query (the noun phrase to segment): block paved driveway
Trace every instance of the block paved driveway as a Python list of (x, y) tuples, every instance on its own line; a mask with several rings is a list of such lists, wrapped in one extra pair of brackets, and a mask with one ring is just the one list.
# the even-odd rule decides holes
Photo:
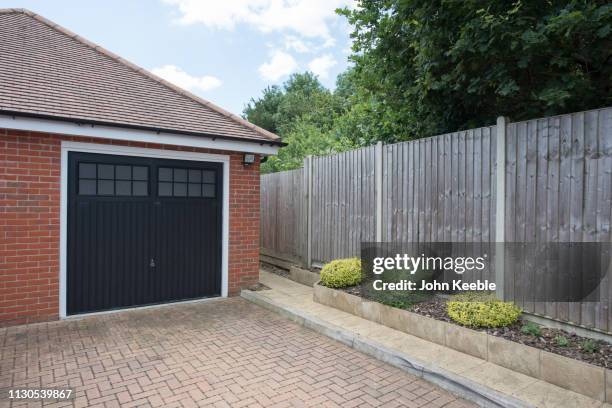
[[(231, 407), (252, 406), (333, 406), (352, 407), (356, 406), (461, 407), (474, 406), (435, 386), (296, 324), (240, 298), (231, 298), (95, 316), (74, 320), (0, 329), (0, 387), (74, 387), (77, 398), (70, 402), (45, 402), (45, 406), (156, 406), (179, 407), (206, 406)], [(2, 399), (0, 405), (8, 406), (7, 399)], [(30, 406), (43, 405), (39, 402)]]

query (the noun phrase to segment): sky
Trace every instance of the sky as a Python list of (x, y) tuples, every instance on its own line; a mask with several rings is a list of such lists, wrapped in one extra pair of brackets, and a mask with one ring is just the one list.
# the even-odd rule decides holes
[(350, 0), (111, 0), (100, 1), (56, 0), (51, 1), (19, 0), (8, 1), (0, 0), (0, 8), (25, 8), (37, 13), (130, 61), (236, 114), (241, 114), (246, 104), (253, 97), (258, 97), (266, 86), (283, 83), (291, 73), (309, 70), (317, 74), (324, 85), (333, 89), (336, 76), (348, 66), (347, 58), (350, 51), (349, 26), (344, 17), (335, 14), (335, 8), (353, 4)]

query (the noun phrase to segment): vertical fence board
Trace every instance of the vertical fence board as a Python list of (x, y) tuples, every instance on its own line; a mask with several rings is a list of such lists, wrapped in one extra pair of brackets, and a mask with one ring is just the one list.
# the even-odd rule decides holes
[(466, 133), (465, 172), (465, 242), (473, 242), (474, 236), (473, 219), (474, 221), (474, 192), (473, 188), (474, 178), (474, 163), (473, 159), (474, 153), (474, 131), (469, 129)]
[[(515, 240), (518, 242), (525, 242), (526, 222), (526, 203), (527, 181), (526, 175), (527, 169), (527, 123), (518, 123), (516, 129), (516, 168), (515, 203), (515, 212), (516, 222), (514, 223), (515, 231)], [(521, 262), (514, 277), (514, 296), (520, 306), (525, 308), (525, 291), (529, 286), (527, 271), (529, 269), (525, 262)]]
[[(506, 153), (505, 166), (502, 163), (499, 164), (499, 171), (505, 167), (505, 182), (506, 188), (505, 201), (506, 199), (504, 219), (505, 227), (505, 242), (516, 242), (516, 205), (517, 159), (517, 124), (510, 124), (507, 126), (506, 139)], [(511, 299), (514, 295), (514, 280), (510, 281), (504, 279), (504, 287), (506, 292)]]
[(445, 169), (444, 174), (444, 228), (444, 241), (449, 243), (452, 239), (452, 196), (453, 192), (452, 185), (452, 179), (453, 175), (452, 170), (452, 162), (453, 156), (451, 139), (453, 135), (449, 134), (443, 135), (444, 141), (444, 165)]
[[(526, 182), (525, 215), (525, 233), (524, 242), (531, 243), (536, 242), (536, 204), (538, 151), (537, 140), (537, 122), (533, 121), (527, 123), (526, 134)], [(534, 305), (533, 298), (534, 290), (536, 264), (524, 271), (524, 290), (523, 307), (529, 311), (534, 311)], [(534, 256), (533, 252), (530, 252), (530, 256)], [(533, 244), (529, 246), (533, 249)]]
[[(567, 129), (570, 133), (570, 151), (568, 152), (570, 156), (570, 195), (568, 198), (569, 212), (567, 221), (569, 224), (569, 242), (583, 242), (583, 236), (582, 230), (584, 185), (584, 168), (585, 164), (584, 157), (584, 113), (579, 113), (572, 116), (571, 129)], [(582, 322), (585, 326), (594, 327), (596, 316), (594, 304), (584, 303), (581, 310)], [(579, 261), (571, 259), (572, 265), (576, 265)]]
[(483, 189), (482, 182), (483, 171), (482, 164), (482, 133), (483, 129), (476, 129), (474, 132), (473, 153), (472, 172), (473, 176), (472, 197), (473, 206), (472, 233), (472, 242), (482, 242), (482, 193)]
[[(559, 203), (559, 242), (570, 242), (570, 230), (569, 230), (571, 194), (571, 167), (572, 161), (571, 152), (572, 136), (571, 132), (572, 128), (572, 119), (571, 115), (565, 115), (560, 117), (559, 126), (559, 137), (560, 141), (559, 154), (559, 158), (560, 162), (559, 167), (559, 192), (560, 196)], [(568, 305), (569, 321), (578, 322), (583, 321), (581, 314), (581, 304), (573, 302)], [(569, 283), (567, 278), (561, 277), (559, 283), (563, 285)], [(569, 290), (573, 292), (577, 286), (570, 283)], [(566, 256), (563, 256), (569, 262), (573, 261)]]
[[(559, 220), (558, 216), (559, 212), (559, 188), (560, 184), (559, 179), (560, 166), (559, 155), (559, 147), (560, 149), (558, 118), (549, 118), (548, 123), (549, 154), (547, 162), (548, 170), (548, 193), (547, 216), (549, 224), (548, 232), (549, 232), (548, 238), (549, 242), (559, 242)], [(546, 302), (546, 308), (545, 315), (552, 316), (559, 316), (565, 320), (569, 319), (569, 303)], [(551, 282), (550, 277), (546, 282), (546, 286), (550, 286), (557, 288), (559, 282)]]
[[(612, 217), (612, 139), (610, 135), (612, 132), (612, 109), (608, 109), (599, 111), (598, 120), (599, 161), (598, 172), (598, 185), (597, 234), (597, 242), (612, 242), (612, 233), (611, 229)], [(612, 297), (612, 288), (608, 280), (604, 280), (601, 284), (602, 297), (608, 301), (605, 305), (599, 302), (598, 307), (600, 316), (606, 308), (609, 310), (609, 302)], [(611, 255), (609, 251), (604, 254), (602, 260), (607, 265), (611, 264)], [(612, 316), (609, 311), (609, 317)]]
[(409, 196), (406, 200), (406, 204), (408, 209), (407, 220), (407, 241), (414, 242), (416, 235), (416, 229), (414, 226), (414, 222), (417, 216), (415, 213), (416, 211), (416, 207), (414, 201), (415, 197), (416, 185), (415, 169), (414, 144), (409, 142), (405, 147), (407, 151), (408, 168), (407, 177), (409, 188)]
[(448, 207), (445, 201), (448, 193), (446, 182), (448, 172), (447, 153), (447, 135), (442, 135), (437, 138), (437, 151), (436, 155), (437, 177), (437, 185), (436, 189), (437, 199), (436, 197), (437, 203), (436, 237), (436, 241), (441, 242), (447, 241), (446, 236), (446, 224), (447, 216), (446, 212)]

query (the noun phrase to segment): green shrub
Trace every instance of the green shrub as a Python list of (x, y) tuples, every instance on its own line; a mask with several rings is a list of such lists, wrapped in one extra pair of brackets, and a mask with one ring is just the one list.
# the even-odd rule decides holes
[(465, 302), (485, 302), (498, 301), (494, 293), (482, 292), (462, 292), (452, 296), (450, 301)]
[(555, 339), (556, 344), (560, 347), (567, 347), (569, 344), (569, 340), (564, 336), (556, 336)]
[(480, 327), (502, 327), (507, 326), (517, 321), (522, 311), (511, 302), (503, 302), (496, 299), (494, 295), (469, 292), (466, 292), (452, 297), (447, 303), (447, 312), (450, 318), (456, 322), (465, 326), (477, 328)]
[(323, 267), (320, 274), (321, 283), (325, 286), (333, 288), (339, 288), (353, 286), (360, 283), (362, 279), (361, 262), (359, 258), (351, 258), (347, 259), (340, 259), (332, 261)]
[(430, 299), (431, 295), (426, 293), (403, 291), (372, 291), (369, 292), (369, 298), (385, 305), (402, 309), (408, 309), (414, 305), (424, 301)]
[(541, 335), (541, 331), (540, 327), (536, 324), (532, 322), (527, 322), (522, 326), (521, 331), (522, 333), (531, 335), (535, 336), (539, 336)]
[(588, 353), (593, 353), (597, 351), (599, 351), (599, 344), (591, 339), (586, 339), (588, 340), (583, 341), (582, 345), (581, 345), (583, 350)]
[(391, 307), (403, 309), (407, 309), (416, 304), (431, 298), (431, 293), (419, 291), (395, 290), (375, 290), (373, 284), (375, 280), (380, 280), (385, 283), (397, 283), (405, 280), (419, 282), (424, 279), (430, 279), (431, 274), (417, 272), (416, 274), (412, 274), (408, 271), (402, 270), (388, 270), (380, 275), (365, 276), (366, 281), (362, 282), (362, 288), (370, 299)]
[(407, 309), (414, 305), (414, 302), (412, 302), (407, 300), (390, 298), (390, 299), (383, 297), (379, 297), (381, 298), (374, 299), (383, 304), (387, 306), (388, 306), (401, 309)]

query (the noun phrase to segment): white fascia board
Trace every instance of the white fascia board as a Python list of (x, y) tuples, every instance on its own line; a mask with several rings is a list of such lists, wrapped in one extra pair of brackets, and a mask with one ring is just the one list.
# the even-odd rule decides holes
[(279, 147), (270, 145), (266, 143), (250, 142), (218, 138), (214, 140), (210, 137), (203, 137), (168, 133), (100, 125), (80, 124), (71, 122), (0, 114), (0, 128), (77, 136), (149, 143), (221, 150), (253, 153), (265, 155), (276, 155)]

